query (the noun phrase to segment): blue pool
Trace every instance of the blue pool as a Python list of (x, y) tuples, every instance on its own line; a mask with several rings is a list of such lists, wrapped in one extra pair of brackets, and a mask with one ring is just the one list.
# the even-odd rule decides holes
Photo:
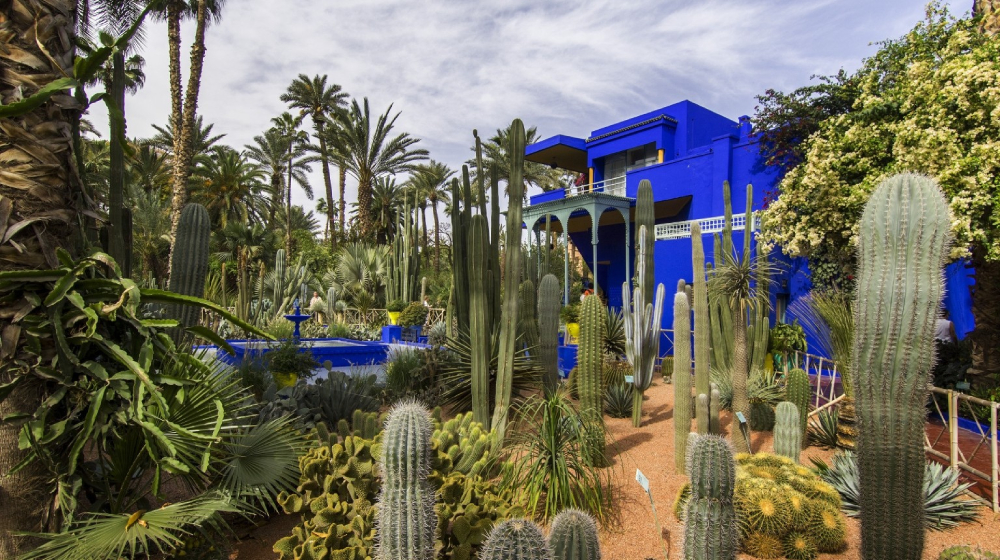
[[(380, 364), (385, 362), (391, 345), (386, 343), (361, 341), (335, 338), (324, 338), (322, 339), (302, 339), (299, 352), (311, 352), (316, 361), (322, 364), (329, 362), (330, 369), (342, 369), (354, 366), (373, 365)], [(233, 348), (236, 355), (231, 355), (220, 349), (216, 352), (219, 359), (231, 365), (238, 365), (247, 357), (262, 356), (269, 351), (268, 342), (261, 340), (227, 340)]]

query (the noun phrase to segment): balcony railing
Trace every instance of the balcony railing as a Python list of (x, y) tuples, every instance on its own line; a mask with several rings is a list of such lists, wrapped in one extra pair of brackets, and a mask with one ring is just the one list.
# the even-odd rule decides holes
[[(725, 216), (718, 216), (703, 219), (655, 225), (656, 240), (664, 240), (684, 238), (690, 237), (692, 223), (699, 222), (702, 234), (721, 232), (725, 226)], [(737, 231), (746, 229), (746, 223), (745, 213), (732, 216), (732, 230)], [(756, 212), (753, 217), (755, 231), (760, 229), (760, 215)]]
[(624, 197), (626, 186), (626, 178), (625, 175), (615, 178), (583, 185), (571, 185), (565, 189), (566, 198), (585, 194), (596, 193), (603, 193), (615, 196)]

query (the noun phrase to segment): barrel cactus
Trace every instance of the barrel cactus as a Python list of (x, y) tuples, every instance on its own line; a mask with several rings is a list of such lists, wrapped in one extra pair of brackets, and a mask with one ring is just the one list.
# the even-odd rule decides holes
[(796, 405), (786, 400), (777, 405), (775, 410), (774, 443), (774, 449), (776, 454), (788, 457), (798, 463), (802, 447), (802, 435), (799, 424), (799, 414)]
[(559, 513), (553, 521), (548, 541), (553, 555), (553, 560), (600, 560), (601, 556), (597, 526), (593, 518), (585, 512), (575, 509), (568, 509)]
[(389, 415), (383, 435), (382, 458), (383, 483), (378, 505), (378, 559), (383, 560), (432, 560), (435, 556), (435, 538), (437, 527), (437, 517), (434, 510), (435, 492), (428, 479), (431, 467), (433, 425), (428, 411), (417, 402), (404, 402), (395, 406)]
[(527, 519), (511, 519), (498, 524), (490, 533), (479, 555), (480, 560), (551, 560), (552, 556), (549, 546), (544, 537), (540, 528), (533, 522)]
[(736, 468), (730, 445), (720, 436), (707, 435), (697, 437), (690, 451), (689, 471), (691, 478), (690, 496), (684, 508), (684, 536), (683, 553), (685, 560), (735, 560), (738, 538), (737, 520), (734, 505), (735, 475)]
[(895, 175), (879, 185), (866, 205), (859, 226), (858, 273), (855, 299), (855, 330), (851, 371), (859, 429), (857, 444), (860, 476), (862, 556), (870, 560), (919, 559), (924, 551), (924, 529), (922, 512), (925, 459), (923, 442), (930, 369), (935, 362), (933, 334), (943, 291), (943, 267), (948, 256), (950, 219), (947, 201), (932, 179), (914, 174)]

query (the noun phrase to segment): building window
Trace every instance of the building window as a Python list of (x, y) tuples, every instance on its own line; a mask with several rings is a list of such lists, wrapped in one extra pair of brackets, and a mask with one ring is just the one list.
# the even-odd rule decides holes
[(627, 170), (630, 171), (648, 166), (657, 163), (658, 156), (655, 143), (650, 143), (643, 146), (631, 149), (627, 151)]

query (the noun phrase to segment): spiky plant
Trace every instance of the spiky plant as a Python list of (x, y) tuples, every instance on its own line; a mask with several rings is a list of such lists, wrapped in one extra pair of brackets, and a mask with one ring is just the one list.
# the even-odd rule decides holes
[(502, 522), (491, 531), (479, 555), (482, 560), (551, 560), (552, 556), (551, 551), (539, 527), (529, 519), (513, 519)]
[(558, 514), (552, 524), (548, 541), (553, 554), (553, 560), (600, 560), (601, 556), (597, 527), (595, 520), (588, 513), (575, 509), (567, 509)]

